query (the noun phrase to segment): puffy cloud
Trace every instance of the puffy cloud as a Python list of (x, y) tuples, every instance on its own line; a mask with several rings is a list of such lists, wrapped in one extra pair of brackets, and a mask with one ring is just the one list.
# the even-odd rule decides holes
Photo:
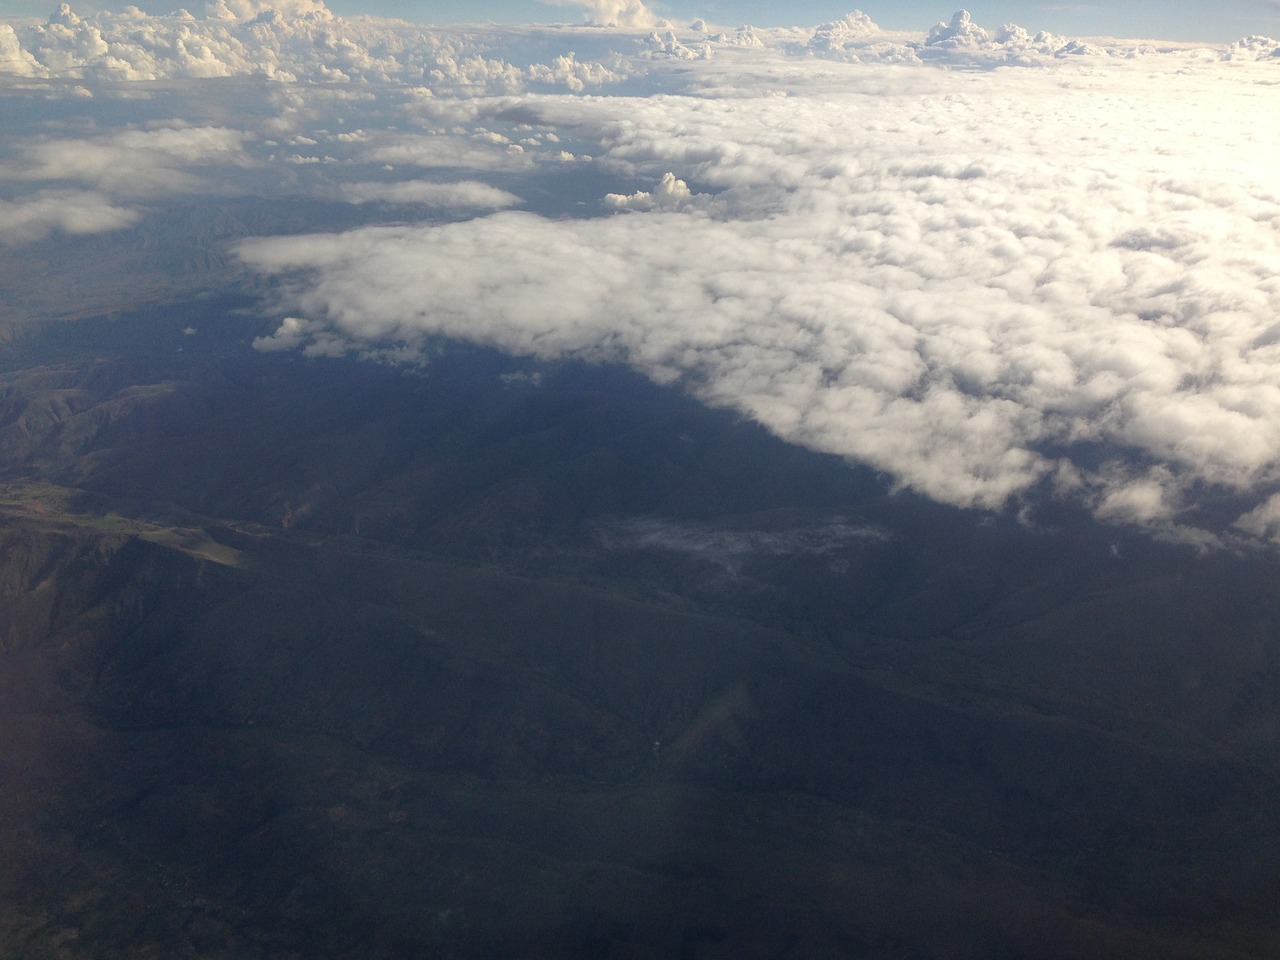
[(964, 47), (978, 47), (986, 45), (990, 40), (989, 33), (972, 21), (968, 10), (960, 10), (954, 14), (949, 24), (940, 22), (931, 29), (926, 41), (927, 45), (951, 48)]
[[(1259, 60), (1268, 59), (1275, 59), (1280, 60), (1280, 42), (1272, 38), (1259, 35), (1251, 35), (1232, 44), (1227, 53), (1227, 57), (1231, 59)], [(0, 37), (0, 45), (4, 39)]]
[[(757, 420), (784, 438), (871, 464), (904, 486), (949, 503), (995, 508), (1043, 492), (1077, 499), (1106, 519), (1158, 526), (1188, 522), (1204, 501), (1240, 503), (1237, 531), (1268, 536), (1280, 527), (1269, 498), (1280, 485), (1280, 211), (1269, 159), (1280, 152), (1277, 129), (1257, 122), (1278, 61), (1259, 37), (1222, 51), (1099, 47), (1088, 61), (1079, 42), (1010, 25), (989, 33), (961, 13), (925, 38), (883, 32), (858, 12), (813, 30), (637, 31), (642, 6), (591, 4), (594, 19), (636, 20), (624, 28), (423, 28), (333, 17), (309, 0), (285, 8), (224, 0), (203, 19), (59, 12), (47, 23), (0, 30), (12, 88), (58, 98), (71, 117), (73, 87), (96, 95), (95, 109), (52, 127), (40, 113), (4, 143), (4, 242), (13, 245), (57, 231), (111, 230), (137, 221), (122, 199), (217, 190), (346, 201), (345, 223), (406, 218), (377, 204), (418, 205), (423, 221), (328, 233), (259, 237), (237, 247), (245, 264), (281, 280), (271, 288), (284, 321), (256, 349), (411, 358), (434, 336), (460, 337), (531, 355), (617, 361)], [(102, 80), (252, 76), (275, 81), (119, 85)], [(150, 95), (152, 112), (128, 119)]]
[(764, 48), (765, 44), (757, 30), (752, 25), (744, 25), (732, 33), (720, 33), (711, 38), (713, 42), (725, 46), (731, 47)]
[(246, 20), (261, 18), (268, 22), (277, 17), (306, 17), (318, 20), (332, 20), (333, 16), (322, 0), (255, 0), (213, 0), (205, 6), (206, 16), (212, 19), (235, 19)]
[(1254, 78), (1170, 62), (1112, 61), (1107, 75), (1066, 65), (1033, 74), (945, 72), (889, 67), (832, 74), (832, 65), (789, 66), (787, 97), (775, 96), (773, 73), (739, 69), (737, 89), (726, 86), (724, 68), (708, 67), (717, 100), (694, 82), (692, 97), (496, 100), (471, 115), (523, 120), (592, 146), (599, 168), (625, 177), (662, 177), (656, 190), (605, 197), (605, 206), (636, 211), (625, 217), (568, 218), (506, 212), (461, 223), (364, 229), (342, 235), (253, 240), (239, 248), (246, 262), (261, 272), (291, 276), (290, 309), (361, 346), (389, 342), (413, 349), (432, 336), (462, 337), (523, 354), (624, 362), (714, 404), (738, 409), (787, 439), (874, 465), (908, 487), (948, 503), (995, 508), (1042, 487), (1084, 500), (1103, 518), (1155, 525), (1175, 523), (1207, 486), (1245, 497), (1280, 481), (1280, 201), (1263, 166), (1244, 156), (1224, 163), (1220, 145), (1251, 136), (1259, 157), (1276, 149), (1276, 133), (1257, 129)]
[(630, 28), (650, 28), (658, 25), (658, 19), (642, 0), (539, 0), (554, 6), (581, 8), (585, 10), (587, 22), (591, 25)]
[(624, 80), (629, 72), (618, 64), (611, 66), (596, 61), (588, 62), (579, 61), (575, 53), (571, 51), (551, 59), (550, 64), (532, 64), (526, 70), (524, 76), (529, 83), (551, 86), (561, 86), (573, 93), (580, 93)]
[(924, 54), (930, 58), (942, 55), (960, 60), (993, 63), (1001, 61), (1030, 65), (1044, 62), (1048, 57), (1080, 56), (1103, 56), (1112, 52), (1102, 47), (1043, 31), (1034, 35), (1019, 25), (1006, 23), (997, 30), (994, 36), (972, 20), (968, 10), (957, 11), (949, 23), (939, 23), (931, 29), (924, 43)]
[(301, 348), (304, 355), (310, 357), (341, 357), (350, 350), (349, 342), (326, 332), (319, 324), (302, 318), (286, 317), (271, 336), (254, 338), (252, 348), (261, 352), (277, 352)]
[[(0, 74), (125, 81), (244, 76), (264, 76), (287, 83), (299, 80), (430, 83), (437, 90), (473, 94), (517, 91), (530, 78), (540, 83), (570, 80), (579, 90), (616, 79), (617, 71), (583, 58), (566, 70), (535, 58), (550, 30), (503, 31), (480, 28), (450, 32), (367, 18), (348, 20), (333, 16), (320, 0), (212, 0), (200, 20), (185, 14), (149, 18), (132, 6), (121, 13), (101, 12), (85, 19), (65, 5), (45, 23), (0, 26)], [(609, 34), (578, 45), (578, 53), (603, 45), (602, 54), (615, 61), (616, 38)], [(550, 58), (575, 56), (560, 48)], [(643, 6), (629, 12), (643, 21)], [(621, 3), (618, 15), (627, 15), (630, 8)]]
[(262, 352), (272, 352), (295, 349), (303, 344), (313, 332), (318, 331), (319, 325), (314, 322), (294, 317), (285, 317), (274, 333), (269, 336), (255, 338), (251, 346)]
[(39, 64), (31, 53), (23, 49), (16, 33), (10, 24), (0, 22), (0, 72), (24, 76), (35, 76), (42, 72)]
[(34, 195), (11, 202), (0, 200), (0, 244), (13, 245), (35, 242), (56, 231), (72, 234), (88, 234), (119, 230), (132, 224), (140, 218), (137, 212), (114, 204), (97, 194), (81, 191), (42, 191)]
[(672, 172), (667, 172), (652, 192), (640, 191), (629, 195), (607, 194), (605, 198), (606, 203), (615, 208), (637, 210), (674, 210), (685, 206), (694, 198), (686, 182), (677, 178)]
[(1254, 537), (1280, 541), (1280, 494), (1274, 494), (1256, 507), (1243, 515), (1236, 522), (1237, 528)]
[(655, 31), (650, 33), (645, 41), (645, 49), (641, 56), (647, 59), (662, 59), (685, 60), (708, 59), (711, 55), (711, 44), (701, 43), (689, 46), (679, 40), (674, 31), (668, 30), (661, 34)]
[[(348, 19), (334, 16), (320, 0), (210, 0), (199, 19), (184, 11), (165, 17), (147, 17), (135, 7), (81, 17), (64, 4), (45, 24), (0, 25), (0, 74), (78, 79), (127, 80), (263, 76), (282, 81), (425, 83), (441, 94), (485, 95), (520, 92), (526, 84), (564, 84), (575, 93), (625, 80), (651, 61), (709, 58), (716, 48), (754, 48), (860, 62), (913, 63), (919, 61), (995, 66), (1007, 63), (1032, 64), (1072, 53), (1137, 55), (1134, 47), (1102, 47), (1006, 24), (993, 37), (962, 11), (921, 38), (883, 32), (860, 10), (811, 30), (744, 28), (712, 34), (701, 20), (685, 32), (658, 18), (640, 0), (565, 0), (560, 4), (585, 8), (590, 24), (615, 24), (618, 29), (567, 30), (563, 27), (499, 27), (429, 28), (363, 17)], [(1249, 37), (1219, 55), (1236, 59), (1270, 59), (1277, 46), (1262, 37)], [(636, 30), (651, 31), (637, 56)]]
[(24, 144), (19, 162), (0, 167), (0, 176), (15, 180), (40, 181), (75, 181), (93, 184), (121, 195), (144, 196), (162, 192), (190, 191), (200, 187), (201, 181), (191, 170), (205, 165), (247, 162), (243, 149), (245, 133), (218, 127), (173, 126), (156, 129), (130, 129), (104, 136), (84, 139), (50, 138)]
[(808, 44), (810, 50), (821, 53), (828, 53), (843, 51), (852, 46), (865, 42), (868, 38), (878, 36), (881, 30), (864, 12), (854, 11), (843, 18), (818, 25)]

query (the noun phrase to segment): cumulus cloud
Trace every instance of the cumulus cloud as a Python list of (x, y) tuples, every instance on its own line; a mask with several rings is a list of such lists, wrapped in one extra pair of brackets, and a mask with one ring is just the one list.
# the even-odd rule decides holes
[(524, 76), (528, 83), (555, 87), (560, 86), (574, 93), (582, 93), (594, 88), (599, 88), (625, 80), (629, 72), (625, 64), (615, 61), (611, 66), (597, 61), (580, 61), (574, 51), (551, 58), (548, 64), (533, 64), (526, 68)]
[(268, 20), (279, 17), (306, 17), (318, 20), (330, 20), (334, 17), (322, 0), (258, 0), (213, 0), (205, 5), (205, 15), (211, 19), (228, 19), (249, 20), (261, 17)]
[(1280, 541), (1280, 493), (1270, 497), (1253, 509), (1241, 516), (1236, 522), (1236, 526), (1247, 534), (1260, 538)]
[(990, 37), (986, 30), (972, 22), (970, 13), (966, 10), (956, 12), (949, 23), (939, 23), (930, 30), (926, 43), (930, 46), (949, 47), (979, 47), (989, 43)]
[(685, 182), (675, 177), (673, 173), (667, 172), (652, 191), (639, 191), (630, 195), (606, 194), (605, 202), (611, 206), (620, 209), (643, 210), (675, 210), (687, 205), (693, 200), (693, 194)]
[(11, 202), (0, 200), (0, 244), (13, 245), (35, 242), (56, 231), (72, 234), (88, 234), (112, 231), (132, 225), (140, 218), (137, 211), (119, 206), (96, 194), (83, 191), (41, 191), (34, 195)]
[(274, 333), (269, 336), (255, 338), (251, 346), (262, 352), (272, 352), (294, 349), (302, 345), (311, 333), (319, 329), (319, 324), (294, 317), (285, 317)]
[[(577, 51), (556, 50), (550, 59), (569, 57), (568, 66), (538, 59), (535, 52), (544, 47), (537, 30), (512, 31), (478, 28), (453, 32), (365, 18), (348, 20), (336, 17), (318, 0), (212, 0), (198, 19), (185, 11), (166, 17), (148, 17), (133, 7), (81, 17), (65, 4), (44, 24), (0, 24), (0, 75), (121, 81), (259, 76), (282, 82), (398, 82), (428, 84), (437, 91), (472, 95), (519, 91), (529, 81), (544, 83), (571, 80), (580, 90), (617, 78), (617, 67), (587, 59), (585, 51), (602, 46), (601, 54), (618, 62), (612, 37), (577, 38)], [(619, 3), (616, 16), (650, 27), (644, 6)]]
[(285, 317), (272, 335), (255, 338), (252, 343), (253, 349), (267, 353), (291, 350), (301, 348), (304, 355), (310, 357), (341, 357), (350, 350), (350, 343), (344, 338), (335, 336), (325, 331), (322, 326), (313, 321), (295, 317)]
[(668, 30), (662, 33), (651, 31), (645, 41), (645, 50), (639, 55), (646, 59), (692, 60), (701, 59), (709, 59), (712, 53), (712, 46), (707, 43), (686, 44), (679, 39), (674, 31)]
[(33, 55), (23, 48), (15, 30), (10, 24), (0, 22), (0, 72), (23, 76), (35, 76), (41, 73), (41, 66)]
[(860, 11), (853, 11), (845, 17), (824, 23), (817, 27), (808, 43), (809, 49), (816, 52), (827, 53), (844, 51), (853, 46), (864, 43), (868, 38), (878, 36), (881, 31), (868, 15)]
[[(1228, 51), (1227, 56), (1231, 59), (1257, 60), (1270, 59), (1280, 60), (1280, 42), (1270, 37), (1259, 35), (1249, 35), (1232, 44)], [(0, 34), (0, 46), (4, 45), (3, 36)]]
[[(621, 81), (652, 61), (710, 59), (717, 49), (768, 49), (857, 62), (894, 63), (934, 62), (973, 65), (1030, 64), (1073, 54), (1137, 56), (1137, 48), (1102, 47), (1006, 24), (993, 34), (961, 11), (923, 36), (886, 33), (859, 10), (810, 30), (743, 28), (712, 34), (701, 20), (684, 31), (657, 17), (639, 0), (557, 0), (558, 5), (582, 7), (593, 29), (566, 35), (564, 27), (534, 28), (467, 27), (453, 30), (333, 15), (320, 0), (210, 0), (197, 18), (184, 10), (166, 17), (148, 17), (135, 7), (80, 16), (64, 3), (45, 23), (0, 24), (0, 75), (121, 81), (258, 76), (282, 82), (396, 82), (425, 84), (438, 93), (476, 96), (520, 92), (529, 84), (565, 84), (576, 93)], [(1277, 47), (1262, 37), (1250, 37), (1218, 55), (1234, 59), (1270, 59)], [(651, 31), (636, 52), (634, 31)]]
[(541, 0), (539, 1), (554, 6), (579, 8), (584, 9), (587, 22), (592, 25), (631, 28), (650, 28), (658, 25), (658, 19), (642, 0)]
[[(558, 219), (512, 212), (449, 225), (365, 229), (342, 236), (251, 241), (240, 252), (255, 270), (294, 276), (293, 308), (353, 342), (419, 343), (434, 335), (468, 338), (518, 353), (618, 361), (752, 417), (788, 439), (875, 465), (906, 486), (951, 504), (997, 508), (1038, 488), (1070, 489), (1105, 518), (1150, 524), (1173, 523), (1206, 484), (1243, 494), (1280, 479), (1280, 336), (1273, 332), (1280, 306), (1280, 200), (1258, 164), (1223, 164), (1220, 148), (1255, 128), (1252, 81), (1226, 74), (1189, 75), (1178, 61), (1165, 73), (1118, 62), (1106, 78), (1064, 67), (1040, 75), (943, 73), (845, 74), (836, 84), (824, 67), (807, 84), (792, 70), (786, 99), (762, 88), (771, 78), (740, 82), (736, 95), (619, 102), (551, 99), (521, 105), (518, 116), (594, 143), (602, 169), (661, 178), (653, 191), (611, 194), (605, 205), (634, 211), (630, 217)], [(691, 206), (687, 179), (712, 190)], [(1215, 97), (1195, 97), (1209, 82)]]
[(243, 149), (245, 133), (225, 128), (180, 125), (156, 129), (129, 129), (104, 136), (87, 138), (46, 138), (22, 145), (19, 162), (0, 166), (0, 176), (15, 180), (38, 181), (73, 181), (93, 184), (121, 195), (140, 196), (163, 192), (195, 190), (202, 182), (193, 170), (206, 165), (247, 162)]
[[(1073, 498), (1106, 519), (1158, 526), (1185, 523), (1205, 497), (1241, 503), (1237, 531), (1270, 536), (1280, 471), (1280, 201), (1270, 166), (1280, 132), (1257, 121), (1277, 63), (1263, 37), (1222, 50), (1097, 48), (1009, 24), (989, 31), (962, 12), (927, 34), (888, 34), (859, 12), (810, 30), (650, 29), (642, 5), (588, 4), (593, 19), (625, 27), (432, 29), (334, 17), (312, 0), (285, 7), (222, 0), (203, 17), (57, 13), (48, 22), (0, 31), (11, 88), (33, 97), (91, 94), (111, 107), (82, 112), (84, 137), (36, 118), (4, 144), (5, 243), (16, 244), (57, 231), (112, 230), (137, 220), (121, 202), (235, 187), (247, 172), (292, 195), (362, 204), (362, 222), (398, 221), (339, 233), (301, 232), (297, 222), (237, 246), (242, 262), (268, 276), (282, 321), (257, 350), (412, 358), (435, 336), (460, 337), (528, 355), (618, 361), (759, 421), (781, 437), (876, 466), (900, 485), (952, 504), (993, 508), (1042, 494)], [(238, 83), (116, 84), (117, 79), (254, 77)], [(124, 98), (155, 96), (150, 119), (132, 119)]]

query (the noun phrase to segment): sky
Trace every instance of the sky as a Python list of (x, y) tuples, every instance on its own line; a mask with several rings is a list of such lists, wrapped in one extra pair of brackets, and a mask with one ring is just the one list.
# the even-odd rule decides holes
[(82, 317), (112, 288), (141, 300), (235, 288), (256, 297), (263, 324), (253, 350), (311, 363), (345, 359), (428, 367), (439, 337), (484, 344), (519, 356), (624, 364), (658, 382), (758, 422), (783, 439), (876, 468), (897, 488), (960, 507), (1034, 515), (1037, 503), (1068, 501), (1103, 519), (1202, 544), (1280, 538), (1280, 191), (1273, 170), (1279, 147), (1280, 40), (1259, 37), (1210, 45), (1090, 39), (954, 13), (899, 32), (860, 12), (783, 30), (664, 23), (636, 0), (598, 0), (592, 16), (620, 27), (430, 27), (342, 17), (318, 0), (218, 0), (185, 17), (63, 10), (48, 21), (0, 28), (0, 278), (18, 286), (7, 302)]
[[(994, 27), (1007, 23), (1074, 36), (1103, 36), (1213, 42), (1229, 42), (1251, 34), (1280, 35), (1280, 3), (1275, 0), (1223, 0), (1214, 4), (1196, 0), (1134, 0), (1121, 4), (1041, 2), (1031, 0), (975, 2), (966, 5), (976, 22)], [(329, 7), (342, 17), (363, 14), (401, 19), (420, 24), (582, 22), (582, 9), (570, 0), (414, 0), (335, 0)], [(811, 25), (841, 17), (855, 8), (808, 0), (785, 4), (756, 0), (667, 0), (650, 4), (655, 14), (681, 24), (699, 17), (716, 24), (734, 26), (749, 24), (761, 27)], [(887, 30), (922, 30), (941, 20), (948, 20), (958, 7), (940, 5), (936, 0), (865, 4), (860, 8)], [(0, 0), (0, 16), (45, 18), (58, 7), (49, 0)], [(178, 0), (144, 0), (134, 5), (151, 14), (167, 13), (184, 5)], [(124, 2), (72, 4), (79, 13), (123, 9)], [(200, 3), (186, 5), (194, 10)]]

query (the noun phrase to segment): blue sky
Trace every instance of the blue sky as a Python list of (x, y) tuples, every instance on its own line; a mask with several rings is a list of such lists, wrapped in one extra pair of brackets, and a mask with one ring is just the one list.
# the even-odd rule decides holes
[[(975, 1), (965, 4), (977, 23), (993, 28), (1010, 21), (1033, 31), (1044, 29), (1061, 34), (1080, 36), (1103, 35), (1228, 42), (1249, 34), (1280, 36), (1280, 0), (1224, 0), (1212, 4), (1197, 0), (1138, 0), (1121, 5), (1020, 0)], [(340, 15), (364, 13), (396, 17), (420, 23), (499, 22), (581, 22), (581, 12), (570, 6), (555, 6), (533, 0), (330, 0), (329, 7)], [(856, 7), (856, 3), (800, 2), (783, 4), (754, 0), (655, 0), (651, 5), (657, 13), (682, 22), (700, 16), (714, 23), (733, 25), (748, 23), (759, 26), (812, 25), (844, 15)], [(911, 0), (907, 2), (867, 2), (860, 7), (883, 28), (924, 31), (935, 22), (947, 19), (963, 3), (940, 0)], [(0, 15), (43, 17), (57, 7), (54, 0), (0, 0)], [(203, 4), (198, 0), (140, 0), (136, 5), (153, 14), (186, 5), (196, 13)], [(96, 7), (118, 9), (124, 2), (71, 2), (73, 9), (89, 13)]]

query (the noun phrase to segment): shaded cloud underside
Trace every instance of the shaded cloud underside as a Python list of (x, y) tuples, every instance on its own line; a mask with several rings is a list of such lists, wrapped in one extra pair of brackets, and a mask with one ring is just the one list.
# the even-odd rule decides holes
[[(273, 114), (254, 124), (178, 122), (101, 132), (88, 142), (50, 136), (26, 142), (0, 173), (31, 192), (4, 202), (22, 214), (0, 239), (13, 244), (57, 230), (113, 229), (130, 222), (129, 197), (191, 192), (221, 169), (313, 164), (308, 195), (451, 211), (452, 218), (244, 241), (237, 253), (254, 271), (284, 277), (281, 328), (256, 342), (259, 349), (414, 357), (433, 336), (460, 337), (524, 354), (621, 362), (756, 419), (784, 438), (874, 465), (908, 487), (950, 504), (998, 508), (1040, 489), (1088, 502), (1102, 518), (1174, 527), (1208, 495), (1239, 498), (1240, 531), (1270, 537), (1280, 525), (1272, 494), (1280, 482), (1280, 203), (1269, 166), (1280, 145), (1268, 112), (1275, 81), (1274, 41), (1253, 37), (1227, 50), (1100, 48), (1011, 26), (986, 31), (961, 14), (919, 39), (885, 34), (860, 13), (805, 31), (544, 31), (432, 31), (383, 23), (343, 24), (321, 8), (197, 22), (206, 39), (224, 30), (227, 47), (206, 46), (210, 63), (283, 81)], [(31, 77), (61, 73), (88, 85), (99, 76), (155, 76), (163, 59), (63, 62), (33, 44), (31, 27), (10, 59)], [(567, 164), (615, 186), (592, 197), (546, 197), (548, 177)], [(146, 191), (120, 179), (114, 152), (125, 149), (150, 173)], [(293, 81), (302, 77), (363, 81), (345, 99)], [(137, 31), (195, 31), (193, 24), (137, 18)], [(84, 22), (66, 12), (61, 27), (83, 33)]]

